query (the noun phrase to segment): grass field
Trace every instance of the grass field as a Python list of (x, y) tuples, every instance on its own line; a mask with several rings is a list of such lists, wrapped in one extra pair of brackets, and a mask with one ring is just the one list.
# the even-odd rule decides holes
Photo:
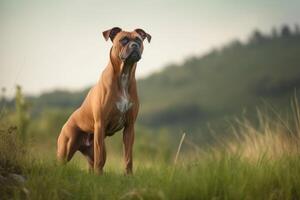
[(25, 183), (18, 186), (1, 181), (0, 199), (84, 199), (300, 199), (300, 125), (299, 110), (295, 102), (293, 112), (286, 119), (276, 114), (274, 118), (258, 113), (258, 125), (245, 120), (238, 120), (232, 127), (230, 135), (216, 138), (214, 143), (204, 147), (198, 146), (188, 135), (183, 142), (178, 161), (175, 165), (174, 160), (180, 138), (175, 146), (171, 142), (170, 136), (154, 136), (150, 134), (140, 134), (136, 140), (134, 166), (134, 176), (123, 176), (121, 152), (121, 138), (120, 134), (108, 139), (108, 158), (104, 175), (98, 176), (87, 172), (84, 159), (78, 154), (73, 161), (66, 166), (58, 166), (54, 160), (55, 156), (55, 140), (48, 145), (38, 145), (35, 141), (29, 142), (26, 149), (18, 139), (13, 129), (7, 130), (6, 125), (2, 124), (1, 132), (0, 159), (1, 163), (0, 173), (3, 177), (12, 172), (21, 174), (26, 177)]
[[(52, 163), (35, 162), (26, 172), (28, 179), (26, 186), (30, 192), (28, 196), (32, 199), (299, 199), (300, 195), (300, 164), (299, 157), (287, 157), (277, 160), (268, 160), (262, 159), (255, 163), (251, 163), (241, 160), (239, 156), (229, 155), (224, 155), (219, 159), (204, 158), (204, 160), (187, 165), (178, 167), (175, 169), (169, 166), (159, 164), (148, 167), (138, 167), (135, 171), (135, 176), (125, 176), (111, 169), (108, 170), (103, 176), (99, 177), (81, 170), (78, 166), (72, 165), (65, 167), (59, 167)], [(16, 197), (20, 197), (20, 193), (15, 193)]]

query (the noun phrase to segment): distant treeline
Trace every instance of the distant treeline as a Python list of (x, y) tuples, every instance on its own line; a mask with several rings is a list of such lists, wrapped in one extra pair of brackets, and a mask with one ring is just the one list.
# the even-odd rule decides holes
[(252, 34), (249, 40), (249, 43), (260, 43), (265, 41), (269, 39), (278, 38), (286, 38), (294, 36), (299, 36), (300, 34), (300, 28), (298, 24), (296, 24), (293, 30), (288, 25), (284, 25), (280, 28), (282, 29), (272, 28), (271, 33), (270, 35), (266, 34), (263, 33), (258, 30), (255, 30)]
[[(271, 33), (264, 33), (257, 29), (254, 30), (250, 36), (246, 44), (248, 45), (255, 44), (261, 44), (270, 40), (278, 38), (283, 38), (296, 37), (300, 35), (300, 27), (297, 23), (296, 25), (295, 23), (294, 28), (290, 28), (290, 26), (286, 25), (284, 25), (280, 28), (273, 27), (270, 32)], [(225, 45), (225, 48), (229, 46), (233, 47), (243, 45), (241, 44), (243, 43), (236, 39), (229, 43), (230, 44)]]

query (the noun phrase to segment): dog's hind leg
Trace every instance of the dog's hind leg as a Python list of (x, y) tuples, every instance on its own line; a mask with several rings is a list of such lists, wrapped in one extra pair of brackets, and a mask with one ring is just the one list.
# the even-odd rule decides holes
[(65, 163), (71, 160), (73, 156), (78, 149), (79, 146), (78, 145), (76, 134), (77, 133), (73, 134), (73, 137), (68, 137), (62, 132), (59, 136), (57, 143), (57, 158), (59, 162)]
[(87, 146), (89, 147), (83, 146), (79, 148), (79, 151), (84, 155), (88, 162), (88, 168), (89, 172), (92, 172), (93, 171), (94, 161), (94, 151), (93, 146)]
[[(93, 143), (92, 145), (87, 147), (87, 146), (80, 147), (79, 150), (86, 158), (88, 162), (88, 168), (89, 172), (92, 172), (94, 168), (94, 150)], [(103, 160), (103, 165), (105, 164), (106, 160), (106, 150), (104, 146), (103, 151), (103, 156), (101, 160)]]

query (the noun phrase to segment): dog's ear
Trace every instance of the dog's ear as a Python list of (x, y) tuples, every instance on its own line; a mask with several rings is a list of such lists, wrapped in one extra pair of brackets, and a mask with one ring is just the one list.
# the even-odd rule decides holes
[(150, 44), (151, 38), (152, 38), (150, 34), (146, 33), (143, 29), (135, 29), (135, 33), (136, 32), (141, 36), (143, 40), (146, 38), (147, 38), (147, 40)]
[(113, 40), (117, 34), (118, 33), (122, 31), (122, 29), (118, 27), (114, 27), (114, 28), (107, 30), (103, 32), (103, 35), (106, 41), (110, 38), (111, 40), (112, 42)]

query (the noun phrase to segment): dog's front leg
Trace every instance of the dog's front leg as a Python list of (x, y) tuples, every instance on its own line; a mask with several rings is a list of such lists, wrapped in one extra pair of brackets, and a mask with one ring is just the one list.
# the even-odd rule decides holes
[(105, 140), (105, 135), (103, 125), (103, 123), (97, 122), (94, 126), (94, 172), (97, 174), (102, 174), (104, 165), (105, 163), (106, 156), (104, 138)]
[(123, 133), (123, 141), (124, 157), (126, 174), (132, 174), (132, 170), (133, 164), (132, 154), (134, 139), (134, 124), (132, 123), (125, 127)]

